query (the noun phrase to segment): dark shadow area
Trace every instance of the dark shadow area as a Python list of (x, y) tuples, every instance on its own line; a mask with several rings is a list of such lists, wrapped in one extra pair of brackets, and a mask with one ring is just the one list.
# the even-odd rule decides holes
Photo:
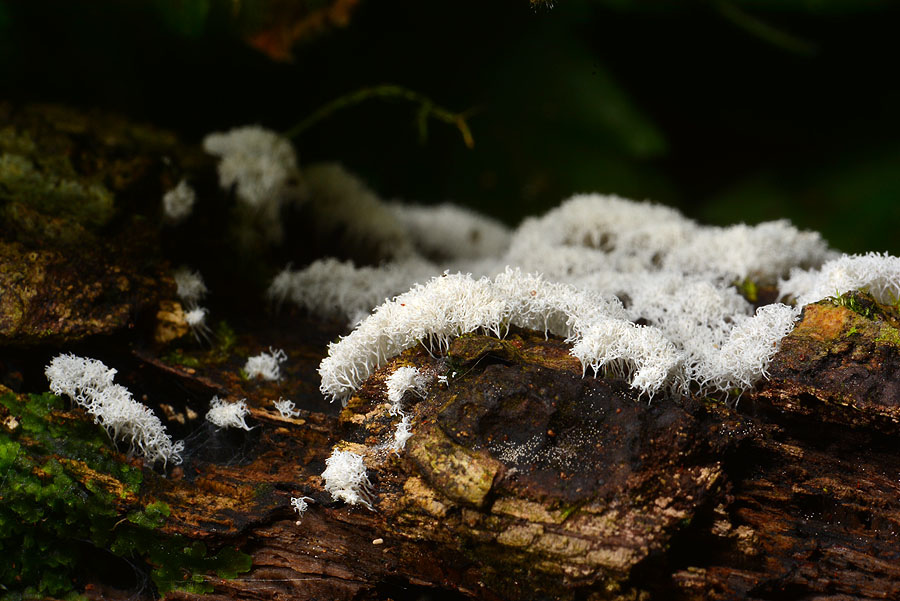
[[(837, 247), (845, 251), (884, 250), (900, 253), (893, 232), (900, 217), (900, 179), (895, 168), (900, 152), (900, 80), (890, 74), (899, 54), (894, 29), (899, 8), (888, 3), (792, 3), (775, 9), (764, 4), (731, 2), (666, 5), (654, 3), (570, 0), (536, 8), (525, 0), (420, 3), (409, 0), (366, 0), (352, 14), (349, 25), (296, 44), (293, 62), (277, 63), (248, 45), (254, 24), (235, 17), (233, 3), (190, 0), (181, 3), (17, 2), (0, 2), (0, 93), (15, 101), (53, 101), (120, 112), (172, 128), (196, 140), (209, 131), (252, 122), (283, 131), (341, 94), (381, 83), (396, 83), (420, 92), (452, 110), (476, 109), (470, 118), (476, 147), (467, 150), (455, 128), (432, 119), (425, 144), (418, 143), (415, 106), (373, 100), (331, 116), (295, 139), (302, 163), (336, 159), (362, 175), (381, 195), (422, 202), (453, 200), (514, 223), (526, 215), (545, 211), (573, 192), (598, 191), (674, 204), (693, 217), (716, 224), (790, 217), (801, 227), (819, 230)], [(257, 3), (258, 19), (277, 19), (278, 3)]]

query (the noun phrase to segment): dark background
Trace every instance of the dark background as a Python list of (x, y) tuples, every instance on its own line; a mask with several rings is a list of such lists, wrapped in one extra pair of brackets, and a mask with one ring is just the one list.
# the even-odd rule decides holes
[(861, 0), (736, 0), (732, 2), (666, 2), (561, 0), (552, 6), (520, 0), (363, 0), (346, 26), (295, 44), (292, 63), (274, 61), (245, 42), (252, 33), (324, 2), (291, 3), (276, 0), (0, 1), (0, 93), (13, 101), (51, 101), (112, 110), (174, 129), (196, 141), (209, 131), (253, 122), (283, 131), (341, 94), (380, 83), (395, 83), (421, 92), (453, 111), (478, 108), (470, 120), (476, 147), (467, 149), (454, 127), (431, 120), (428, 140), (419, 143), (413, 105), (372, 100), (323, 120), (295, 140), (301, 163), (337, 159), (359, 174), (384, 197), (421, 202), (452, 200), (516, 224), (524, 215), (544, 212), (572, 193), (594, 191), (665, 202), (706, 223), (755, 222), (787, 216), (801, 227), (820, 230), (836, 248), (849, 252), (884, 249), (900, 255), (900, 87), (897, 34), (900, 12), (893, 3)]

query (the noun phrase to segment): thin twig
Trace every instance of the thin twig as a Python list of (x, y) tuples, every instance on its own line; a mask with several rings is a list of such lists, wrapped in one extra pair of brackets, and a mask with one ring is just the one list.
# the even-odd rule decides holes
[(427, 140), (427, 123), (429, 118), (433, 118), (458, 128), (466, 146), (470, 149), (474, 147), (474, 140), (467, 122), (473, 111), (471, 110), (459, 113), (451, 111), (439, 105), (423, 94), (401, 86), (389, 84), (383, 84), (358, 90), (339, 97), (327, 103), (285, 132), (285, 137), (295, 138), (313, 126), (340, 110), (354, 106), (370, 99), (399, 100), (419, 105), (417, 116), (417, 125), (421, 141)]

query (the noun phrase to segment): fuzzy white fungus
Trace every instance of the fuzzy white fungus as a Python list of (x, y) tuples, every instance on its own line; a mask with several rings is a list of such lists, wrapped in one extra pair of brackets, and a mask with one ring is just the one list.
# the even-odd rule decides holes
[(208, 290), (199, 272), (193, 271), (186, 267), (181, 267), (172, 274), (177, 288), (176, 292), (178, 296), (190, 306), (194, 306), (207, 294)]
[(203, 147), (206, 152), (219, 158), (218, 171), (220, 185), (227, 190), (234, 185), (237, 198), (248, 206), (259, 210), (268, 211), (273, 205), (277, 208), (284, 190), (298, 174), (296, 155), (290, 142), (276, 133), (258, 126), (244, 126), (229, 131), (209, 134), (203, 139)]
[(218, 398), (218, 396), (214, 396), (211, 400), (210, 404), (210, 408), (205, 417), (207, 421), (220, 428), (240, 428), (248, 431), (252, 428), (246, 423), (245, 419), (249, 412), (245, 400), (230, 403)]
[(465, 208), (448, 203), (432, 206), (424, 206), (393, 203), (389, 205), (396, 219), (404, 228), (408, 237), (420, 254), (433, 260), (462, 259), (475, 259), (483, 257), (494, 257), (502, 255), (509, 247), (511, 236), (510, 230), (500, 222)]
[(404, 449), (407, 441), (412, 435), (410, 417), (407, 415), (403, 415), (394, 433), (393, 440), (389, 448), (398, 455), (400, 450)]
[(362, 504), (371, 509), (371, 485), (366, 474), (366, 468), (362, 456), (353, 452), (334, 449), (332, 454), (326, 461), (326, 468), (322, 475), (325, 490), (331, 494), (333, 499), (343, 501), (351, 505)]
[(293, 418), (299, 416), (300, 412), (295, 409), (295, 404), (290, 400), (286, 400), (281, 398), (278, 400), (273, 402), (274, 407), (278, 410), (282, 418)]
[(182, 179), (176, 187), (166, 192), (163, 197), (162, 201), (164, 214), (167, 219), (173, 222), (181, 221), (188, 217), (192, 213), (194, 205), (196, 201), (196, 193), (186, 180)]
[[(785, 221), (722, 228), (699, 225), (669, 207), (603, 195), (578, 195), (541, 217), (527, 219), (513, 232), (506, 252), (499, 243), (476, 260), (436, 263), (437, 248), (428, 254), (365, 268), (327, 258), (296, 272), (284, 271), (273, 283), (269, 293), (319, 314), (338, 311), (349, 317), (366, 316), (350, 334), (331, 346), (320, 367), (323, 395), (345, 400), (374, 369), (403, 350), (420, 343), (439, 351), (456, 335), (479, 330), (502, 337), (510, 324), (565, 337), (586, 370), (609, 372), (627, 378), (632, 387), (651, 398), (664, 389), (672, 393), (729, 391), (748, 388), (762, 377), (781, 337), (792, 328), (797, 312), (784, 305), (772, 305), (760, 313), (736, 291), (735, 284), (746, 279), (772, 285), (793, 268), (815, 268), (835, 256), (818, 233), (799, 231)], [(798, 272), (782, 286), (782, 292), (800, 289), (795, 283), (808, 272)], [(413, 211), (405, 222), (437, 225)], [(479, 278), (451, 272), (456, 268), (487, 276)], [(877, 284), (886, 278), (877, 275), (860, 279)], [(406, 209), (395, 205), (398, 216)]]
[(61, 354), (54, 358), (45, 369), (45, 374), (49, 381), (51, 390), (54, 394), (67, 396), (93, 416), (95, 421), (105, 428), (111, 437), (130, 443), (131, 450), (153, 462), (161, 460), (164, 464), (170, 461), (175, 464), (181, 464), (180, 454), (184, 448), (183, 441), (173, 442), (166, 432), (166, 428), (148, 407), (134, 400), (130, 391), (126, 388), (112, 382), (117, 370), (108, 368), (100, 361), (68, 354)]
[(793, 270), (788, 278), (781, 282), (780, 289), (782, 297), (793, 296), (799, 307), (832, 296), (838, 296), (852, 290), (860, 290), (868, 292), (879, 302), (885, 304), (893, 304), (900, 300), (900, 258), (880, 253), (871, 252), (863, 255), (846, 255), (827, 262), (818, 270), (805, 271), (800, 269)]
[(308, 509), (308, 501), (312, 501), (313, 499), (309, 497), (292, 497), (290, 501), (293, 510), (297, 512), (298, 516), (298, 520), (295, 525), (300, 525), (303, 516)]
[(245, 363), (244, 370), (250, 379), (261, 377), (266, 380), (273, 381), (278, 381), (281, 377), (280, 364), (287, 360), (287, 355), (283, 350), (270, 348), (268, 353), (263, 352), (258, 355), (249, 357)]
[[(435, 349), (446, 349), (452, 338), (478, 330), (498, 336), (504, 336), (510, 323), (563, 336), (574, 342), (573, 352), (585, 365), (597, 370), (602, 366), (633, 376), (632, 385), (651, 396), (667, 385), (675, 385), (678, 357), (673, 346), (654, 328), (635, 325), (623, 319), (624, 311), (617, 300), (582, 292), (570, 286), (545, 282), (540, 278), (509, 269), (494, 280), (483, 278), (477, 280), (461, 274), (445, 274), (396, 297), (380, 306), (349, 335), (329, 345), (329, 355), (320, 363), (321, 391), (334, 399), (346, 399), (374, 370), (388, 359), (422, 341)], [(615, 345), (601, 348), (603, 340), (615, 339)]]
[(411, 392), (421, 397), (424, 397), (427, 387), (431, 380), (430, 376), (421, 372), (417, 368), (410, 366), (403, 366), (398, 368), (386, 379), (387, 397), (391, 404), (390, 411), (392, 415), (397, 415), (402, 414), (402, 403), (404, 396), (407, 392)]
[(196, 307), (191, 309), (185, 313), (185, 320), (190, 327), (196, 330), (205, 328), (205, 321), (208, 310), (202, 307)]
[(401, 417), (395, 430), (390, 448), (393, 452), (397, 453), (405, 447), (406, 442), (411, 436), (411, 419), (403, 410), (403, 398), (409, 392), (424, 398), (428, 386), (433, 379), (431, 375), (424, 373), (412, 366), (403, 366), (396, 369), (386, 380), (387, 396), (391, 406), (388, 412), (392, 415)]
[(428, 281), (437, 271), (436, 265), (420, 260), (388, 263), (378, 267), (357, 267), (351, 262), (344, 262), (330, 258), (315, 261), (301, 270), (285, 269), (274, 278), (268, 290), (269, 297), (279, 302), (289, 300), (296, 305), (317, 315), (342, 316), (353, 322), (359, 321), (384, 300), (408, 289), (417, 282)]
[[(781, 340), (791, 331), (803, 305), (850, 290), (867, 290), (880, 302), (893, 303), (900, 299), (900, 258), (876, 254), (839, 257), (818, 233), (798, 230), (786, 220), (725, 227), (702, 226), (670, 207), (605, 195), (577, 194), (543, 216), (527, 218), (514, 231), (466, 209), (386, 204), (339, 165), (310, 168), (311, 198), (326, 233), (343, 236), (342, 243), (364, 242), (373, 252), (371, 267), (325, 258), (297, 270), (285, 269), (271, 282), (269, 297), (291, 302), (317, 315), (344, 315), (354, 326), (350, 333), (331, 345), (319, 368), (322, 394), (344, 401), (378, 368), (406, 349), (419, 345), (440, 354), (455, 336), (477, 331), (503, 338), (513, 326), (563, 337), (587, 372), (616, 374), (642, 395), (731, 393), (748, 389), (764, 377)], [(333, 497), (368, 504), (368, 484), (361, 455), (335, 451), (323, 476)], [(412, 434), (412, 418), (403, 411), (405, 393), (423, 394), (427, 384), (415, 367), (401, 367), (385, 380), (391, 414), (401, 418), (387, 447), (398, 453)], [(796, 299), (796, 306), (777, 303), (757, 307), (738, 291), (779, 284), (782, 299)], [(438, 375), (438, 383), (449, 386), (449, 376)]]

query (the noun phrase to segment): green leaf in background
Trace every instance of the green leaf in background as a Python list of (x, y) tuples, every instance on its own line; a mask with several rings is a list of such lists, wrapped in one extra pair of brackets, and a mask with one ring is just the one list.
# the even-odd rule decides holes
[[(506, 65), (505, 74), (497, 81), (496, 94), (504, 102), (525, 102), (534, 121), (529, 126), (541, 129), (541, 137), (556, 135), (565, 136), (576, 132), (582, 139), (592, 138), (600, 144), (611, 143), (616, 150), (638, 159), (658, 157), (666, 153), (667, 145), (663, 134), (638, 107), (599, 58), (585, 45), (573, 40), (570, 31), (551, 29), (544, 39), (524, 39), (514, 52), (515, 62)], [(502, 111), (504, 107), (494, 105), (491, 110)]]
[(746, 178), (732, 187), (708, 199), (700, 215), (701, 219), (714, 223), (725, 224), (743, 221), (751, 223), (787, 217), (800, 227), (820, 231), (833, 247), (845, 252), (888, 251), (897, 252), (897, 225), (900, 221), (900, 148), (889, 148), (860, 156), (854, 155), (836, 158), (814, 167), (805, 166), (792, 171), (765, 171)]
[(191, 38), (201, 36), (205, 31), (211, 7), (212, 0), (153, 0), (153, 10), (158, 14), (164, 28), (180, 36)]

